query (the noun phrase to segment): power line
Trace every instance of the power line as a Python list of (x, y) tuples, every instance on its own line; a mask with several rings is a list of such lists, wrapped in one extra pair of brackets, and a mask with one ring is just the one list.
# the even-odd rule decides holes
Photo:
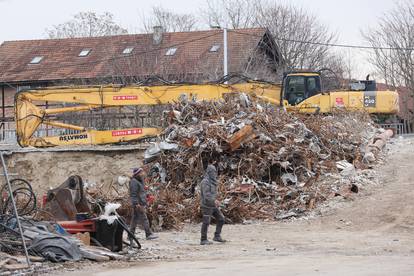
[[(414, 48), (392, 47), (379, 46), (379, 47), (360, 45), (343, 44), (327, 43), (309, 41), (290, 39), (283, 38), (273, 37), (275, 40), (289, 42), (304, 44), (317, 45), (330, 47), (351, 48), (357, 49), (384, 50), (414, 51)], [(229, 30), (227, 31), (245, 35), (249, 36), (262, 37), (254, 34), (246, 33), (234, 30)]]

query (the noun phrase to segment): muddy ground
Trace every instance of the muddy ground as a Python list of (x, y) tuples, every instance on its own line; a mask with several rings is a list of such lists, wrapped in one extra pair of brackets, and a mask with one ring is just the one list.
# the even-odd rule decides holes
[(275, 222), (253, 222), (242, 225), (225, 225), (223, 236), (230, 241), (225, 244), (215, 244), (211, 246), (198, 246), (200, 225), (186, 225), (182, 231), (171, 231), (159, 233), (160, 238), (155, 241), (143, 241), (143, 249), (139, 254), (139, 260), (127, 262), (113, 262), (101, 264), (77, 264), (58, 273), (62, 275), (181, 275), (228, 275), (232, 273), (238, 275), (414, 275), (414, 139), (397, 139), (388, 147), (389, 152), (386, 160), (376, 169), (379, 173), (378, 183), (359, 188), (361, 192), (349, 199), (337, 198), (308, 217), (296, 220)]

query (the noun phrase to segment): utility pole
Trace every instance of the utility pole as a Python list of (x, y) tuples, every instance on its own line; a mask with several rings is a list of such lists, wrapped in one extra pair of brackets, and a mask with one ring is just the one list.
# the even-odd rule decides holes
[[(223, 30), (223, 72), (224, 76), (227, 76), (228, 74), (228, 54), (227, 37), (227, 28), (226, 26)], [(224, 82), (227, 83), (227, 82), (228, 81)]]

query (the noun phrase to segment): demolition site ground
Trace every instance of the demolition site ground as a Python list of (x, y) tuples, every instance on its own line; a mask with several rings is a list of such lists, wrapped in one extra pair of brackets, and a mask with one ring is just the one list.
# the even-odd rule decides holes
[[(246, 221), (242, 224), (225, 225), (222, 236), (229, 240), (226, 244), (217, 244), (206, 246), (199, 246), (199, 224), (186, 224), (181, 231), (164, 231), (159, 233), (159, 239), (154, 241), (146, 241), (141, 238), (144, 248), (128, 261), (116, 261), (98, 264), (90, 263), (65, 264), (59, 271), (60, 275), (186, 275), (266, 275), (362, 275), (413, 275), (414, 267), (414, 194), (413, 186), (414, 172), (414, 138), (395, 138), (387, 145), (386, 156), (373, 168), (377, 173), (377, 180), (365, 185), (360, 185), (358, 194), (352, 194), (346, 197), (339, 196), (318, 207), (309, 215), (303, 218), (280, 221)], [(209, 233), (213, 233), (214, 224)], [(51, 274), (57, 275), (57, 270)]]
[[(219, 102), (179, 102), (172, 105), (167, 117), (168, 126), (156, 140), (146, 144), (93, 147), (75, 147), (64, 149), (14, 149), (7, 156), (7, 166), (14, 177), (23, 178), (33, 184), (33, 188), (14, 186), (19, 213), (28, 214), (22, 221), (25, 239), (36, 264), (28, 269), (21, 261), (23, 249), (15, 228), (8, 198), (11, 193), (5, 193), (0, 244), (0, 273), (41, 273), (77, 275), (112, 275), (118, 273), (125, 275), (226, 275), (230, 273), (254, 275), (295, 275), (299, 274), (356, 275), (411, 275), (414, 267), (413, 208), (414, 191), (411, 186), (414, 173), (411, 169), (414, 162), (414, 138), (393, 137), (393, 130), (380, 129), (366, 113), (339, 111), (331, 115), (316, 114), (308, 115), (288, 113), (246, 97), (232, 97)], [(227, 221), (222, 234), (228, 243), (200, 246), (200, 184), (207, 163), (216, 163), (219, 174), (217, 199)], [(111, 225), (126, 230), (131, 218), (131, 206), (128, 181), (132, 168), (142, 166), (147, 174), (145, 181), (148, 204), (147, 212), (153, 230), (159, 234), (159, 239), (146, 241), (142, 229), (136, 233), (142, 244), (141, 249), (122, 246), (122, 237), (127, 240), (125, 231), (104, 230)], [(72, 229), (84, 224), (91, 228)], [(52, 239), (58, 246), (44, 242)], [(214, 231), (213, 224), (210, 228), (210, 240)], [(116, 204), (116, 215), (110, 216)]]

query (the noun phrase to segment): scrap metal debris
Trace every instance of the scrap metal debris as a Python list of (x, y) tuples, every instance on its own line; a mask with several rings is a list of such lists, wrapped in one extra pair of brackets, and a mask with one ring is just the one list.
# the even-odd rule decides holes
[[(83, 260), (104, 261), (125, 259), (122, 255), (116, 253), (122, 251), (122, 236), (124, 230), (129, 231), (122, 218), (118, 216), (115, 210), (121, 205), (117, 204), (106, 204), (104, 213), (98, 218), (92, 211), (91, 206), (97, 206), (97, 202), (91, 202), (92, 197), (84, 189), (84, 184), (81, 178), (75, 175), (70, 177), (62, 184), (56, 188), (49, 191), (43, 202), (44, 209), (36, 208), (36, 214), (33, 218), (25, 215), (35, 207), (30, 205), (31, 197), (23, 197), (15, 191), (24, 188), (31, 191), (31, 185), (26, 181), (15, 181), (12, 187), (13, 195), (17, 202), (19, 218), (22, 229), (22, 235), (18, 231), (18, 221), (15, 215), (9, 211), (7, 194), (2, 196), (1, 207), (8, 207), (0, 209), (0, 219), (0, 253), (4, 253), (6, 257), (4, 261), (0, 259), (0, 274), (19, 271), (35, 271), (33, 266), (28, 263), (16, 262), (12, 256), (20, 256), (24, 251), (26, 244), (31, 258), (41, 262), (46, 261), (55, 262), (78, 261)], [(139, 250), (141, 243), (134, 237)], [(119, 182), (125, 184), (126, 180), (120, 177)], [(102, 214), (101, 210), (97, 210), (97, 214)]]
[[(37, 199), (35, 194), (30, 183), (23, 179), (18, 178), (10, 180), (10, 183), (13, 190), (12, 194), (16, 203), (17, 211), (19, 215), (30, 215), (34, 213), (37, 207)], [(11, 214), (13, 213), (11, 196), (8, 191), (7, 184), (3, 184), (0, 188), (0, 214)]]
[[(208, 160), (216, 160), (220, 177), (219, 186), (223, 212), (230, 221), (237, 222), (252, 219), (280, 219), (288, 217), (296, 217), (310, 210), (343, 188), (343, 183), (337, 183), (338, 187), (317, 181), (321, 175), (331, 173), (350, 178), (356, 169), (364, 169), (363, 156), (363, 149), (377, 130), (368, 115), (364, 113), (340, 112), (331, 115), (311, 114), (307, 115), (287, 113), (272, 106), (238, 97), (229, 97), (220, 102), (187, 101), (173, 104), (168, 117), (171, 123), (163, 135), (164, 140), (155, 144), (156, 154), (146, 154), (149, 171), (162, 172), (162, 177), (156, 173), (149, 174), (149, 189), (158, 196), (149, 211), (153, 224), (165, 228), (177, 228), (185, 221), (199, 221), (199, 211), (198, 186)], [(170, 147), (159, 147), (162, 142), (167, 142)], [(173, 120), (175, 114), (179, 114), (179, 119)], [(358, 189), (351, 185), (352, 190)]]
[[(59, 223), (55, 222), (39, 221), (27, 218), (21, 218), (22, 227), (24, 231), (23, 236), (27, 245), (31, 261), (42, 262), (49, 261), (55, 263), (69, 261), (79, 261), (83, 260), (104, 261), (125, 259), (124, 256), (111, 251), (103, 246), (92, 246), (83, 242), (77, 235), (71, 235), (62, 228)], [(22, 256), (23, 250), (23, 245), (22, 240), (16, 228), (16, 220), (13, 216), (1, 215), (0, 220), (0, 275), (9, 275), (11, 271), (33, 271), (42, 271), (43, 264), (32, 266), (27, 266), (27, 264)]]
[[(230, 96), (220, 102), (188, 101), (178, 102), (170, 106), (170, 111), (165, 113), (168, 125), (158, 141), (146, 150), (144, 155), (147, 172), (148, 199), (151, 203), (148, 209), (148, 215), (154, 229), (178, 229), (186, 222), (192, 221), (196, 222), (200, 220), (199, 201), (199, 183), (203, 175), (206, 164), (212, 160), (217, 161), (221, 208), (229, 222), (242, 222), (254, 219), (283, 219), (302, 216), (330, 198), (337, 196), (347, 197), (359, 191), (359, 187), (366, 179), (358, 174), (369, 166), (364, 159), (368, 146), (377, 136), (378, 130), (366, 113), (338, 111), (331, 115), (315, 114), (297, 114), (289, 113), (251, 98)], [(108, 185), (100, 187), (88, 186), (85, 196), (95, 214), (101, 214), (103, 210), (98, 208), (108, 202), (121, 203), (118, 213), (128, 221), (131, 209), (128, 194), (128, 178), (120, 175)]]

